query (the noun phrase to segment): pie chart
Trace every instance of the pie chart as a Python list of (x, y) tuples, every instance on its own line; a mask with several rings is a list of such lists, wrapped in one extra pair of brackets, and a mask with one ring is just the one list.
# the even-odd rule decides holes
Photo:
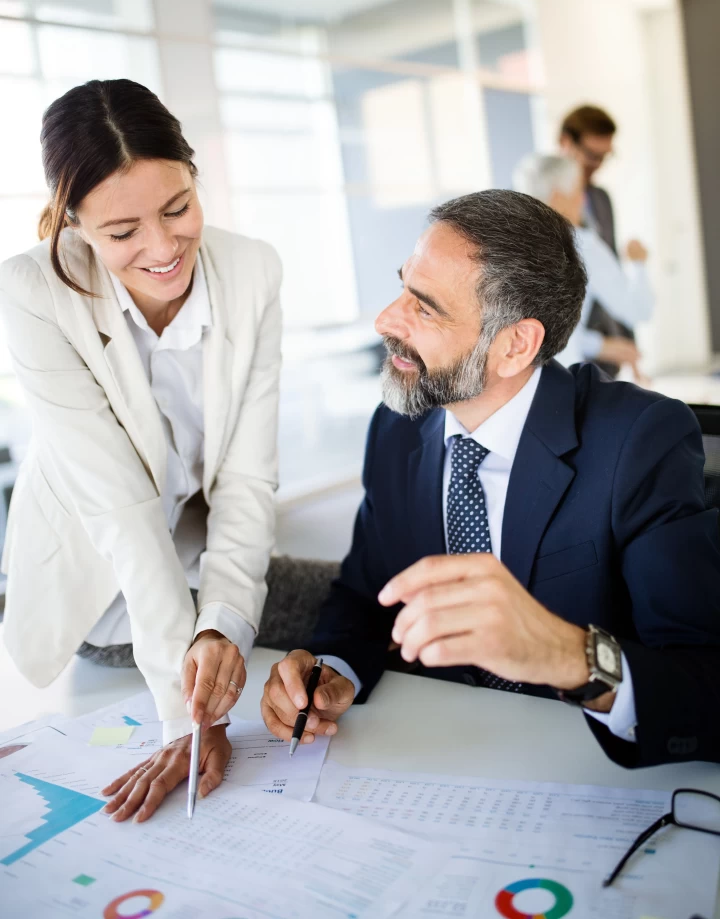
[[(161, 906), (165, 898), (163, 894), (157, 890), (143, 889), (134, 891), (121, 895), (108, 904), (103, 913), (103, 919), (142, 919), (149, 916)], [(146, 902), (138, 911), (131, 914), (119, 911), (118, 907), (127, 901), (136, 898), (144, 899)]]
[[(504, 919), (561, 919), (569, 913), (573, 905), (573, 898), (571, 893), (564, 885), (549, 879), (532, 878), (514, 882), (508, 885), (497, 894), (495, 901), (495, 905), (498, 912)], [(555, 903), (550, 909), (543, 913), (532, 913), (520, 912), (514, 905), (515, 896), (520, 893), (532, 889), (543, 889), (555, 896)]]

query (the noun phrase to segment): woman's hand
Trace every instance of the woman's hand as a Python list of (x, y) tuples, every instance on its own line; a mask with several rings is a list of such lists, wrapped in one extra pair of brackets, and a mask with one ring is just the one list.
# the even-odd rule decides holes
[(182, 691), (190, 714), (194, 722), (209, 727), (235, 705), (245, 684), (247, 674), (244, 660), (237, 646), (217, 631), (209, 630), (200, 633), (189, 649), (184, 660), (182, 676)]
[[(102, 794), (114, 796), (103, 809), (103, 813), (110, 814), (114, 821), (121, 822), (135, 814), (135, 822), (142, 822), (148, 819), (157, 809), (164, 799), (189, 773), (192, 735), (187, 735), (170, 744), (139, 765), (130, 770), (103, 789)], [(203, 798), (220, 784), (233, 748), (226, 736), (226, 725), (221, 725), (202, 731), (200, 751), (200, 772), (202, 777), (198, 787), (198, 797)]]

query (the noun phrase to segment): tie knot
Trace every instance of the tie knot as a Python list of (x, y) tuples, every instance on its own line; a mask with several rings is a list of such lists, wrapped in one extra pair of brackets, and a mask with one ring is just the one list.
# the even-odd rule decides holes
[(456, 475), (464, 473), (471, 475), (476, 474), (479, 467), (490, 451), (472, 438), (455, 434), (452, 453), (452, 467)]

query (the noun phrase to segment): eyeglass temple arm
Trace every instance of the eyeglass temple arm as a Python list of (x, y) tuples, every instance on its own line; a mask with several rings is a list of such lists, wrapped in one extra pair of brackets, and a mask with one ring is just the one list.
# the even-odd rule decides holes
[(660, 818), (638, 836), (610, 875), (604, 879), (602, 887), (606, 887), (610, 886), (620, 873), (627, 862), (640, 846), (645, 842), (660, 829), (673, 822), (673, 817), (672, 813), (667, 813)]

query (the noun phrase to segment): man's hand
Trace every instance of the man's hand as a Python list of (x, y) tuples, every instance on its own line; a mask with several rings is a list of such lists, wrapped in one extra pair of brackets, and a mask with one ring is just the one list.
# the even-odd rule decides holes
[(643, 262), (647, 260), (648, 256), (648, 251), (644, 245), (639, 241), (635, 239), (631, 239), (627, 244), (625, 252), (626, 256), (629, 260)]
[[(187, 735), (170, 744), (139, 765), (134, 767), (105, 788), (101, 793), (114, 796), (103, 809), (104, 813), (111, 814), (114, 821), (120, 822), (136, 814), (135, 821), (142, 822), (148, 819), (157, 809), (164, 799), (189, 773), (192, 735)], [(202, 776), (198, 788), (198, 797), (203, 798), (220, 784), (232, 751), (232, 747), (226, 736), (225, 724), (202, 731), (200, 751), (200, 772)]]
[[(269, 678), (265, 685), (261, 705), (261, 713), (267, 727), (276, 736), (284, 740), (290, 740), (297, 715), (307, 704), (306, 684), (316, 659), (306, 650), (294, 650), (278, 663), (273, 665)], [(315, 734), (335, 734), (337, 730), (336, 720), (352, 705), (355, 692), (352, 682), (328, 666), (323, 665), (318, 686), (313, 697), (301, 743), (313, 742)]]
[(621, 337), (606, 336), (603, 340), (602, 348), (596, 356), (596, 360), (604, 361), (617, 364), (630, 364), (636, 367), (642, 355), (636, 346), (631, 340)]
[(380, 604), (389, 607), (401, 601), (406, 604), (396, 618), (392, 638), (400, 644), (402, 657), (409, 662), (418, 658), (426, 666), (476, 665), (506, 680), (551, 685), (559, 689), (577, 688), (590, 680), (586, 658), (584, 630), (550, 612), (534, 599), (492, 554), (483, 553), (428, 557), (416, 563), (390, 581), (379, 595)]
[(244, 660), (237, 646), (218, 632), (208, 629), (198, 635), (186, 654), (182, 674), (182, 692), (193, 721), (208, 727), (228, 712), (236, 703), (245, 684), (247, 674)]

